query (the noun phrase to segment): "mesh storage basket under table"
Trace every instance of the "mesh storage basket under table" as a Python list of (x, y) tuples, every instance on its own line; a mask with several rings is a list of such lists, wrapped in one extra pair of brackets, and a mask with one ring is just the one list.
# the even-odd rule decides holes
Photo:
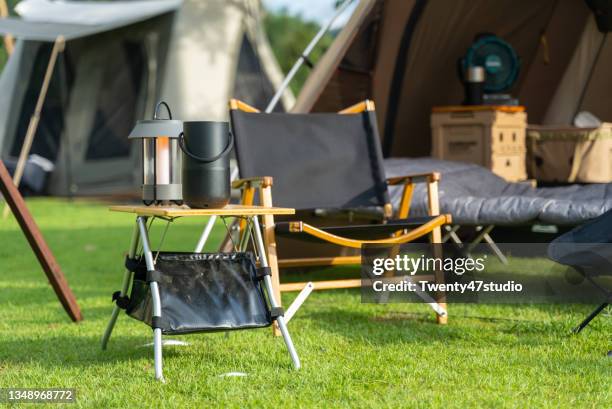
[[(272, 324), (271, 311), (264, 293), (252, 253), (245, 252), (223, 253), (190, 253), (162, 252), (157, 255), (155, 266), (159, 275), (157, 279), (160, 294), (162, 310), (160, 325), (163, 334), (183, 334), (201, 332), (223, 331), (266, 327)], [(128, 260), (128, 268), (134, 272), (134, 276), (131, 293), (126, 311), (131, 317), (152, 325), (152, 304), (151, 293), (147, 280), (147, 271), (145, 261), (141, 259)]]

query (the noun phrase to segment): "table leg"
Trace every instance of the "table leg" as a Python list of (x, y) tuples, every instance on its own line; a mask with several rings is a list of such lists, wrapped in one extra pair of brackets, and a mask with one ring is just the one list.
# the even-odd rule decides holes
[(143, 252), (147, 268), (148, 276), (150, 273), (153, 277), (147, 277), (150, 287), (152, 299), (152, 315), (153, 337), (154, 357), (155, 379), (164, 382), (163, 373), (162, 344), (162, 333), (159, 325), (159, 321), (162, 315), (161, 310), (161, 303), (158, 284), (154, 279), (155, 266), (151, 249), (149, 242), (146, 224), (147, 217), (139, 216), (137, 220), (138, 225), (143, 248)]
[(246, 251), (247, 250), (251, 232), (247, 222), (247, 226), (246, 224), (245, 229), (240, 235), (240, 239), (236, 250), (242, 252)]
[[(291, 337), (289, 333), (283, 316), (278, 316), (276, 320), (285, 342), (294, 365), (295, 369), (299, 369), (301, 365)], [(255, 241), (259, 255), (260, 263), (261, 267), (268, 267), (267, 252), (263, 241), (259, 223), (257, 216), (251, 216), (252, 221)], [(264, 276), (264, 281), (269, 300), (272, 308), (278, 308), (280, 305), (276, 299), (270, 275)]]
[[(103, 350), (105, 350), (115, 325), (121, 309), (115, 304), (113, 308), (112, 314), (101, 341), (101, 346)], [(135, 222), (128, 252), (128, 257), (132, 259), (135, 255), (138, 247), (139, 237), (139, 231), (138, 226)], [(120, 296), (125, 296), (128, 291), (132, 276), (132, 272), (126, 269), (124, 273), (122, 287), (121, 286)]]
[(209, 218), (209, 219), (203, 231), (197, 244), (196, 245), (194, 252), (197, 253), (201, 253), (203, 250), (213, 228), (215, 224), (217, 217), (218, 216), (214, 215)]

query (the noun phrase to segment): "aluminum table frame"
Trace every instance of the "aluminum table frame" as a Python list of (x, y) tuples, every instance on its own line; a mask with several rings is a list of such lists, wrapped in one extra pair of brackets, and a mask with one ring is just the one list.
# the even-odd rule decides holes
[[(149, 217), (159, 217), (168, 220), (186, 216), (234, 216), (247, 218), (247, 227), (252, 235), (259, 258), (260, 267), (268, 267), (268, 251), (263, 239), (259, 222), (259, 216), (266, 214), (293, 214), (295, 209), (267, 208), (259, 206), (249, 206), (229, 205), (221, 209), (204, 209), (169, 208), (137, 206), (120, 206), (110, 207), (114, 211), (137, 213), (136, 221), (132, 235), (128, 254), (131, 259), (137, 254), (140, 242), (148, 271), (155, 271), (155, 262), (149, 240), (149, 230), (146, 225)], [(162, 328), (153, 328), (153, 338), (155, 379), (163, 381)], [(301, 364), (283, 316), (279, 316), (275, 320), (279, 328), (290, 355), (295, 369), (299, 369)], [(149, 284), (152, 298), (152, 316), (161, 318), (162, 310), (158, 283), (152, 280)], [(109, 321), (101, 342), (102, 349), (105, 350), (107, 346), (121, 309), (115, 304)], [(264, 285), (271, 308), (281, 307), (274, 295), (271, 277), (267, 274), (264, 278)], [(134, 274), (126, 269), (124, 273), (120, 296), (127, 295)]]

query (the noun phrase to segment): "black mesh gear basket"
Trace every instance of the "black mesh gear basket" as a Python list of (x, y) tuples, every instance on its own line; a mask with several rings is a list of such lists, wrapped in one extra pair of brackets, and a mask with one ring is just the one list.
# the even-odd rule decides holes
[[(163, 334), (180, 334), (257, 328), (270, 326), (272, 322), (270, 310), (257, 271), (252, 253), (177, 253), (161, 252), (157, 257), (155, 267), (159, 274), (158, 283), (162, 308), (161, 327)], [(134, 273), (132, 288), (126, 311), (128, 315), (151, 326), (152, 322), (152, 302), (145, 261), (142, 258), (128, 261), (128, 265)]]

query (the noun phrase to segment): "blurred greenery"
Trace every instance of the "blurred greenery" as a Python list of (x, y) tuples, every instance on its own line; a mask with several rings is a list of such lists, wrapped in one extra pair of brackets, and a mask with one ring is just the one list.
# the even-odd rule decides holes
[[(275, 13), (269, 11), (264, 20), (265, 28), (272, 48), (283, 72), (287, 73), (298, 59), (308, 44), (319, 31), (320, 27), (316, 22), (304, 21), (300, 15), (289, 15), (286, 9)], [(321, 40), (308, 58), (315, 64), (331, 44), (334, 38), (334, 34), (328, 32)], [(299, 71), (290, 85), (291, 90), (297, 95), (298, 94), (311, 71), (308, 67), (303, 67)]]
[[(5, 64), (7, 59), (7, 53), (4, 45), (4, 41), (0, 41), (0, 71), (1, 71)], [(9, 13), (12, 15), (14, 14), (13, 10), (15, 5), (20, 1), (18, 0), (5, 0), (9, 9)], [(0, 2), (2, 1), (4, 0), (0, 0)]]

